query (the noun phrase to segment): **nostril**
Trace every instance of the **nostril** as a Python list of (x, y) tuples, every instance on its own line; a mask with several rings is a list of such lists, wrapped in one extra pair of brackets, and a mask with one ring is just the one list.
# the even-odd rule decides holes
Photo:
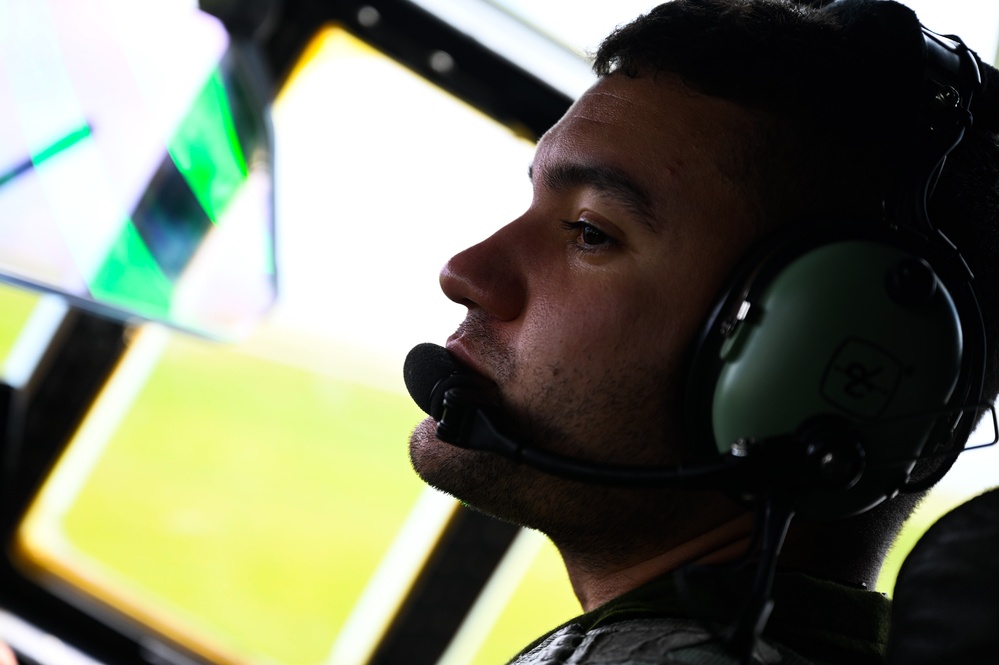
[(441, 289), (448, 298), (456, 303), (470, 307), (476, 306), (477, 302), (475, 295), (477, 288), (455, 264), (456, 256), (445, 265), (440, 274), (440, 281)]
[(515, 258), (498, 243), (496, 235), (485, 241), (463, 251), (450, 259), (440, 273), (440, 284), (443, 292), (449, 299), (470, 309), (481, 308), (498, 320), (511, 320), (517, 318), (521, 312), (526, 298), (525, 280)]

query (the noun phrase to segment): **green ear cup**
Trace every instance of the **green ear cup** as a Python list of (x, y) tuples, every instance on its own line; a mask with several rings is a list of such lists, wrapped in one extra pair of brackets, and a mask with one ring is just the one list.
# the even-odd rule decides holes
[[(748, 310), (724, 337), (718, 351), (720, 367), (712, 398), (711, 425), (719, 452), (726, 454), (739, 439), (762, 439), (792, 433), (815, 416), (835, 415), (848, 420), (859, 433), (865, 451), (867, 471), (846, 497), (838, 496), (836, 511), (859, 512), (885, 499), (886, 489), (900, 487), (925, 444), (941, 410), (945, 410), (961, 371), (962, 333), (959, 316), (950, 294), (925, 262), (899, 247), (873, 240), (849, 240), (827, 243), (802, 253), (781, 270), (749, 302)], [(814, 511), (822, 515), (821, 498)]]

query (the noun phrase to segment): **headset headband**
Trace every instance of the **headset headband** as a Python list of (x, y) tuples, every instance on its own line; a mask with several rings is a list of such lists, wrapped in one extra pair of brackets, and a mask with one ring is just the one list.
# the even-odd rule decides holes
[(970, 108), (974, 94), (981, 86), (981, 74), (976, 57), (957, 36), (941, 36), (923, 27), (925, 82), (924, 102), (921, 110), (919, 133), (913, 140), (916, 151), (909, 181), (900, 183), (900, 194), (896, 202), (887, 204), (894, 220), (912, 220), (915, 230), (934, 235), (937, 230), (929, 219), (927, 204), (948, 155), (957, 146), (972, 123)]

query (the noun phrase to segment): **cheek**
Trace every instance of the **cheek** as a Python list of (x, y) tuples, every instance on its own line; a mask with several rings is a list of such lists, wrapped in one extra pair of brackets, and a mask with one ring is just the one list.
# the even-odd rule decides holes
[(577, 285), (564, 290), (552, 289), (553, 294), (564, 294), (549, 298), (539, 294), (528, 310), (521, 333), (519, 350), (525, 360), (533, 355), (533, 361), (555, 367), (556, 363), (576, 365), (612, 365), (617, 359), (673, 354), (687, 326), (683, 325), (685, 305), (660, 285), (604, 282), (581, 288)]
[[(673, 410), (665, 406), (675, 396), (677, 359), (681, 352), (675, 327), (670, 320), (670, 307), (643, 293), (623, 293), (619, 290), (614, 298), (589, 298), (585, 304), (574, 298), (536, 308), (538, 319), (526, 319), (516, 352), (517, 366), (512, 382), (506, 386), (509, 403), (543, 445), (567, 454), (578, 454), (591, 459), (624, 461), (641, 459), (664, 464), (662, 442), (675, 432)], [(610, 440), (616, 444), (603, 450)]]
[(645, 255), (610, 274), (553, 273), (531, 285), (521, 324), (512, 340), (512, 357), (520, 368), (532, 367), (551, 377), (570, 368), (611, 371), (622, 364), (667, 367), (678, 365), (701, 329), (724, 281), (728, 255), (713, 239), (698, 238), (699, 243), (687, 238)]

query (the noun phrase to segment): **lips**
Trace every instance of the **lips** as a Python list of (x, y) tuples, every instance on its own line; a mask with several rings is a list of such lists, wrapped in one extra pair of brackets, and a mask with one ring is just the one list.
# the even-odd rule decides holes
[(492, 371), (480, 360), (481, 354), (477, 354), (470, 350), (466, 343), (467, 337), (462, 335), (460, 330), (448, 339), (445, 348), (459, 366), (460, 373), (471, 379), (475, 386), (475, 390), (483, 404), (489, 404), (492, 408), (496, 408), (505, 403), (504, 395)]
[(495, 382), (488, 372), (484, 369), (466, 347), (460, 334), (457, 333), (448, 338), (445, 347), (459, 365), (470, 374), (474, 374), (494, 384)]

